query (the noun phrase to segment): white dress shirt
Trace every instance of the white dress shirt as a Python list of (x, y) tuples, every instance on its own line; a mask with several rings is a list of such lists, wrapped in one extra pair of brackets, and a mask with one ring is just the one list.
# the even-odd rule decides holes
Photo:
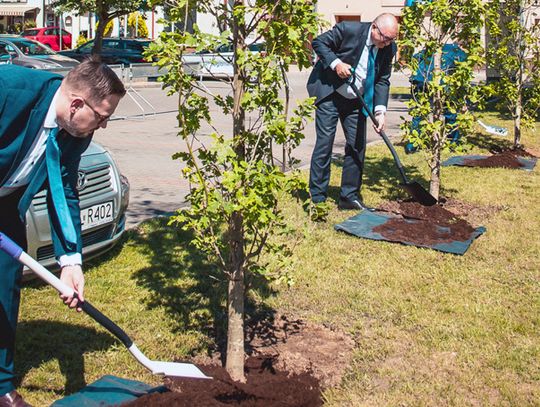
[[(371, 38), (371, 27), (367, 37), (366, 44), (363, 50), (357, 66), (355, 68), (355, 76), (356, 74), (355, 84), (358, 90), (363, 93), (364, 83), (366, 78), (369, 58), (369, 47), (374, 46), (373, 54), (374, 52), (374, 58), (376, 58), (378, 50), (374, 45)], [(347, 99), (355, 99), (357, 97), (352, 88), (348, 83), (343, 83), (336, 91)], [(382, 105), (376, 105), (374, 111), (377, 113), (381, 112), (383, 113), (387, 111), (386, 106)], [(329, 65), (334, 71), (338, 64), (343, 62), (338, 57)]]
[[(8, 180), (0, 188), (0, 197), (7, 196), (19, 188), (28, 185), (30, 181), (30, 176), (35, 166), (40, 164), (44, 159), (47, 139), (51, 130), (58, 127), (56, 111), (56, 103), (60, 90), (57, 91), (53, 98), (42, 125), (38, 132), (39, 136), (35, 139), (24, 158)], [(75, 253), (67, 255), (62, 255), (58, 260), (61, 267), (69, 265), (82, 264), (82, 257), (80, 253)]]

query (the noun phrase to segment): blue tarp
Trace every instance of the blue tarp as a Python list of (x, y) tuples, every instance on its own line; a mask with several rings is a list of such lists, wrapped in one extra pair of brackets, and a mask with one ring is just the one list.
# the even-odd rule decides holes
[(51, 407), (99, 407), (116, 406), (136, 399), (147, 394), (157, 392), (164, 392), (169, 390), (164, 386), (160, 386), (154, 387), (142, 382), (116, 377), (117, 376), (107, 375), (81, 389), (78, 393), (73, 394), (57, 401), (52, 404)]
[[(444, 166), (473, 166), (466, 163), (466, 160), (486, 159), (492, 156), (476, 155), (467, 155), (463, 156), (458, 156), (452, 157), (448, 159), (441, 164)], [(530, 158), (516, 157), (522, 166), (514, 169), (519, 169), (523, 170), (532, 171), (537, 163), (537, 158)]]
[[(428, 248), (444, 252), (461, 255), (465, 253), (475, 239), (485, 232), (486, 228), (482, 227), (476, 228), (469, 238), (464, 241), (441, 242), (437, 244), (427, 245), (401, 240), (391, 240), (372, 230), (377, 227), (384, 224), (391, 219), (396, 218), (404, 219), (400, 216), (384, 212), (377, 212), (363, 211), (356, 215), (335, 226), (335, 230), (342, 231), (360, 237), (373, 240), (379, 240), (395, 242), (413, 246)], [(412, 224), (420, 221), (415, 219), (405, 219), (406, 222)], [(443, 233), (447, 228), (437, 226)]]

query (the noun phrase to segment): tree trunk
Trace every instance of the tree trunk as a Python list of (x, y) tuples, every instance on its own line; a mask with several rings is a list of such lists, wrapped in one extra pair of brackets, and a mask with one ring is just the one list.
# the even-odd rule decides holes
[[(245, 382), (244, 367), (244, 299), (245, 294), (244, 267), (245, 256), (244, 251), (244, 241), (243, 218), (242, 213), (234, 212), (229, 223), (230, 262), (232, 269), (228, 292), (228, 322), (226, 368), (232, 379), (236, 381)], [(241, 105), (241, 101), (245, 91), (245, 75), (236, 63), (238, 50), (246, 50), (245, 35), (242, 29), (246, 22), (234, 19), (232, 28), (234, 41), (233, 45), (235, 55), (234, 60), (233, 97), (234, 101), (233, 112), (233, 131), (234, 147), (238, 161), (245, 160), (245, 146), (242, 138), (245, 131), (245, 112)], [(235, 0), (233, 8), (243, 6), (243, 0)]]
[[(443, 122), (440, 130), (433, 133), (432, 156), (430, 165), (431, 171), (430, 183), (429, 187), (430, 193), (437, 201), (439, 200), (440, 184), (441, 154), (442, 147), (446, 139), (446, 130), (444, 125), (445, 117), (444, 119), (443, 95), (440, 89), (433, 96), (432, 106), (433, 104), (433, 123)], [(439, 77), (441, 69), (442, 51), (442, 47), (434, 55), (433, 64), (434, 62), (433, 77)]]
[(242, 218), (241, 214), (235, 213), (232, 218), (229, 227), (231, 250), (231, 263), (234, 268), (228, 287), (228, 330), (227, 339), (226, 370), (234, 381), (245, 382), (244, 369), (244, 299), (245, 293), (244, 270), (243, 266), (244, 258)]
[(520, 147), (521, 135), (522, 108), (522, 103), (521, 92), (518, 92), (514, 114), (514, 148)]
[(437, 143), (433, 152), (433, 157), (431, 166), (431, 172), (429, 190), (430, 194), (439, 202), (440, 184), (440, 180), (441, 158), (441, 152), (440, 143)]
[(110, 19), (107, 13), (103, 14), (98, 14), (99, 18), (99, 23), (97, 26), (96, 33), (94, 41), (94, 45), (92, 49), (92, 55), (100, 55), (102, 51), (102, 41), (104, 34), (105, 29), (110, 20)]

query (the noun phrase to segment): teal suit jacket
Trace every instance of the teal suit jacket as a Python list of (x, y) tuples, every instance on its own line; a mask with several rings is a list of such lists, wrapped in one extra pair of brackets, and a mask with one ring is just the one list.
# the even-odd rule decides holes
[[(0, 186), (4, 184), (18, 167), (37, 136), (53, 98), (63, 78), (59, 75), (37, 70), (10, 65), (0, 65)], [(81, 156), (91, 142), (91, 137), (81, 138), (62, 132), (58, 139), (61, 152), (61, 171), (64, 190), (69, 209), (78, 237), (76, 245), (69, 244), (63, 235), (50, 194), (46, 197), (51, 227), (51, 234), (56, 256), (83, 251), (80, 233), (80, 212), (78, 194), (76, 187), (78, 169)], [(32, 196), (24, 193), (21, 204), (24, 209), (17, 214), (4, 214), (8, 216), (15, 216), (24, 217)], [(30, 183), (44, 169), (37, 166), (32, 172)], [(46, 178), (35, 193), (49, 186)]]

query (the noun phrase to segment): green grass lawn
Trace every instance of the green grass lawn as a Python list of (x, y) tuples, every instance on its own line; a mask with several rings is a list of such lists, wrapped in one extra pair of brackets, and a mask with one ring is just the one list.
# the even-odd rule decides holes
[[(354, 358), (341, 385), (324, 393), (329, 406), (437, 406), (441, 405), (516, 406), (539, 405), (540, 395), (540, 173), (537, 167), (532, 173), (518, 170), (445, 167), (442, 173), (443, 194), (480, 206), (499, 207), (478, 220), (487, 230), (462, 257), (403, 245), (360, 239), (333, 231), (333, 225), (353, 214), (332, 209), (327, 223), (311, 223), (299, 204), (292, 199), (284, 203), (284, 212), (297, 231), (286, 238), (294, 247), (289, 269), (295, 283), (291, 288), (276, 285), (260, 291), (261, 305), (314, 322), (327, 323), (352, 335), (357, 342)], [(152, 359), (174, 361), (207, 351), (216, 345), (213, 338), (223, 330), (223, 285), (218, 272), (204, 258), (188, 246), (189, 235), (166, 225), (166, 220), (155, 219), (128, 233), (122, 244), (104, 258), (87, 266), (86, 298), (127, 331), (144, 353)], [(160, 378), (149, 375), (116, 340), (88, 317), (65, 309), (52, 289), (34, 284), (24, 288), (17, 346), (17, 370), (21, 378), (19, 390), (33, 405), (44, 406), (107, 374), (159, 384)], [(397, 186), (398, 176), (385, 145), (369, 146), (363, 191), (366, 202), (374, 206), (385, 200), (405, 196)], [(411, 179), (424, 181), (428, 176), (422, 153), (402, 157)], [(474, 152), (485, 152), (490, 145), (509, 143), (503, 139), (480, 134), (472, 139)], [(333, 168), (330, 197), (337, 198), (340, 173), (338, 167)], [(523, 142), (538, 149), (540, 145), (537, 131), (526, 133)], [(490, 113), (483, 118), (490, 124), (511, 126)]]

